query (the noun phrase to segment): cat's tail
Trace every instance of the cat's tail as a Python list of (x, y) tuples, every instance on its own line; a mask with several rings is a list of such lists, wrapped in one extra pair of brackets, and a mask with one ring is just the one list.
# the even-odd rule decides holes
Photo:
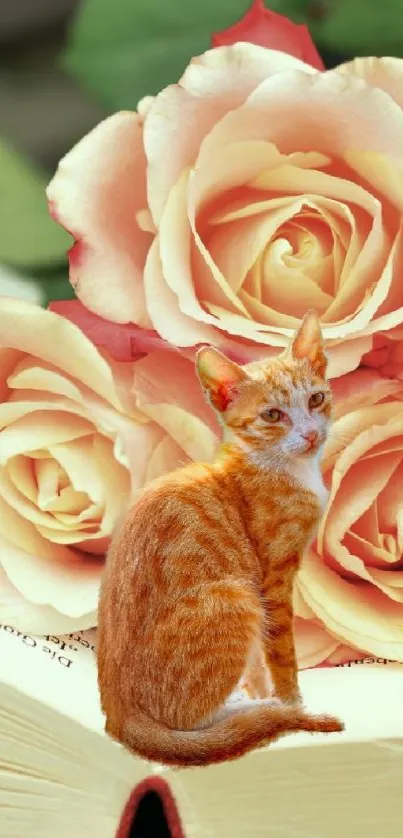
[(128, 748), (143, 758), (174, 766), (198, 766), (222, 762), (240, 757), (255, 748), (267, 745), (284, 735), (299, 731), (331, 733), (342, 731), (344, 727), (343, 723), (331, 716), (309, 714), (300, 706), (283, 705), (269, 700), (262, 700), (237, 706), (227, 711), (224, 717), (214, 722), (209, 726), (190, 731), (180, 731), (171, 729), (140, 713), (133, 717), (127, 722), (123, 737), (118, 737)]

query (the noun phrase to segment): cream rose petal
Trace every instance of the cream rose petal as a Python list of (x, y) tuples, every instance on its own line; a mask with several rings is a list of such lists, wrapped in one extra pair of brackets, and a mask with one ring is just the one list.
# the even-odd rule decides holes
[(94, 503), (98, 504), (105, 500), (105, 477), (96, 459), (93, 455), (95, 442), (94, 435), (79, 439), (68, 443), (50, 444), (48, 450), (55, 463), (59, 463), (66, 473), (76, 492), (85, 492)]
[(156, 239), (151, 246), (147, 257), (144, 274), (144, 282), (147, 305), (154, 327), (163, 338), (174, 345), (181, 346), (192, 346), (198, 343), (217, 343), (214, 329), (204, 324), (194, 320), (179, 309), (175, 293), (170, 289), (165, 280), (162, 269), (161, 260), (158, 248), (158, 239)]
[[(140, 424), (147, 421), (141, 412), (136, 409), (134, 400), (131, 396), (131, 389), (133, 373), (133, 367), (129, 364), (115, 364), (110, 361), (110, 366), (123, 408), (127, 407), (125, 412), (116, 411), (106, 400), (98, 397), (87, 387), (79, 384), (73, 385), (62, 376), (46, 370), (41, 371), (43, 375), (39, 375), (36, 366), (19, 374), (15, 378), (9, 377), (14, 386), (20, 385), (19, 398), (23, 395), (32, 396), (40, 408), (42, 401), (51, 407), (52, 403), (56, 409), (72, 410), (85, 418), (90, 418), (97, 426), (110, 433), (118, 431), (129, 423)], [(122, 378), (127, 378), (123, 393), (119, 379), (120, 372)], [(58, 395), (67, 392), (70, 398), (64, 399)], [(33, 397), (30, 391), (38, 388)]]
[(0, 344), (33, 355), (50, 363), (87, 386), (94, 392), (118, 409), (122, 406), (118, 396), (110, 365), (104, 359), (95, 347), (85, 336), (78, 327), (61, 316), (24, 301), (5, 298), (0, 298)]
[(355, 648), (351, 646), (340, 644), (337, 648), (329, 657), (325, 664), (329, 665), (336, 666), (343, 663), (354, 661), (358, 661), (364, 659), (366, 656), (365, 652), (360, 651)]
[(4, 498), (0, 495), (0, 536), (5, 540), (9, 540), (11, 531), (13, 535), (13, 541), (17, 547), (23, 551), (32, 555), (41, 555), (45, 561), (49, 562), (54, 561), (61, 565), (68, 564), (71, 554), (69, 549), (62, 546), (55, 546), (51, 544), (40, 535), (35, 525), (29, 520), (22, 515), (12, 506), (8, 504)]
[[(191, 233), (202, 258), (201, 270), (205, 266), (208, 281), (210, 275), (213, 279), (213, 289), (216, 285), (218, 296), (214, 302), (226, 302), (236, 312), (247, 313), (241, 301), (233, 291), (225, 278), (214, 262), (199, 236), (196, 226), (194, 201), (192, 187), (193, 175), (190, 180), (190, 188), (188, 188), (188, 174), (186, 170), (171, 191), (165, 210), (161, 219), (159, 243), (162, 269), (163, 275), (171, 290), (175, 292), (181, 312), (191, 317), (195, 322), (200, 321), (217, 325), (216, 319), (209, 314), (201, 304), (196, 293), (196, 284), (200, 286), (200, 279), (196, 276), (196, 283), (192, 278), (190, 259)], [(208, 298), (208, 290), (203, 289), (202, 294)]]
[(336, 72), (351, 76), (355, 76), (360, 78), (367, 82), (369, 86), (381, 89), (390, 96), (399, 106), (403, 108), (403, 62), (401, 58), (383, 57), (361, 57), (340, 65), (336, 68)]
[[(256, 310), (262, 304), (244, 291), (237, 293), (242, 278), (239, 274), (229, 283), (226, 255), (233, 256), (233, 250), (229, 246), (235, 236), (225, 233), (225, 247), (222, 241), (206, 246), (199, 233), (196, 222), (197, 205), (193, 202), (186, 211), (185, 201), (188, 181), (191, 190), (204, 169), (207, 174), (207, 188), (213, 188), (214, 179), (209, 181), (209, 166), (221, 156), (225, 170), (224, 158), (226, 149), (234, 154), (235, 182), (239, 176), (237, 170), (239, 166), (241, 181), (244, 174), (240, 150), (243, 142), (255, 144), (263, 155), (277, 141), (282, 154), (295, 153), (295, 146), (284, 144), (285, 123), (279, 126), (277, 118), (267, 122), (267, 107), (272, 108), (267, 95), (274, 93), (270, 78), (259, 84), (245, 103), (218, 120), (202, 143), (195, 170), (188, 179), (187, 172), (177, 173), (179, 179), (168, 198), (161, 217), (160, 248), (163, 276), (177, 298), (181, 313), (190, 316), (196, 330), (204, 323), (209, 322), (225, 332), (267, 345), (274, 345), (273, 329), (277, 304), (268, 308)], [(372, 196), (356, 185), (318, 172), (298, 170), (302, 179), (300, 189), (306, 194), (306, 181), (319, 177), (352, 194), (340, 196), (341, 201), (361, 203), (375, 218), (373, 230), (369, 228), (363, 241), (358, 240), (355, 249), (356, 265), (348, 266), (349, 253), (345, 265), (347, 281), (343, 286), (334, 304), (333, 320), (345, 317), (344, 323), (329, 324), (325, 334), (326, 340), (337, 340), (355, 337), (355, 332), (364, 330), (391, 293), (393, 280), (392, 256), (375, 285), (380, 269), (384, 268), (390, 241), (380, 222), (379, 206)], [(356, 79), (346, 81), (343, 76), (327, 73), (326, 91), (339, 107), (355, 113), (357, 100), (367, 85)], [(281, 84), (288, 79), (288, 97), (292, 87), (301, 84), (317, 117), (321, 115), (319, 100), (324, 94), (324, 81), (295, 72), (288, 72), (275, 79)], [(346, 151), (345, 132), (337, 134), (340, 120), (338, 115), (338, 120), (332, 119), (332, 142), (327, 139), (328, 147), (318, 149), (313, 141), (305, 148), (298, 142), (299, 154), (313, 155), (312, 146), (321, 157), (321, 163), (327, 159), (327, 154), (334, 158), (334, 135), (338, 139), (339, 147), (336, 151), (342, 160)], [(367, 93), (373, 95), (377, 101), (392, 119), (397, 119), (398, 108), (381, 92), (368, 89)], [(189, 250), (193, 239), (196, 243), (202, 256), (191, 265), (196, 277), (189, 274), (190, 265)], [(219, 131), (234, 119), (238, 119), (239, 133), (229, 132), (220, 138)], [(374, 277), (374, 290), (371, 298), (366, 300), (363, 309), (361, 303), (369, 283), (367, 273)], [(353, 368), (345, 356), (346, 369), (341, 368), (343, 353), (339, 352), (336, 374)], [(252, 116), (250, 122), (254, 123), (257, 112), (261, 123), (251, 134), (248, 116)], [(361, 122), (356, 120), (354, 128), (357, 136), (362, 130)], [(349, 317), (351, 305), (358, 310), (354, 318)], [(159, 315), (159, 324), (167, 334), (166, 324), (161, 324), (164, 316)], [(282, 323), (283, 339), (276, 341), (281, 345), (287, 341)], [(187, 222), (188, 213), (192, 227), (191, 236)], [(307, 292), (308, 302), (312, 303), (312, 295)], [(323, 187), (322, 183), (317, 186), (320, 194)], [(355, 348), (359, 356), (359, 344), (355, 343)], [(184, 326), (190, 322), (180, 318)], [(364, 348), (371, 348), (368, 339)], [(175, 306), (175, 299), (171, 297), (171, 305)], [(268, 135), (268, 123), (270, 130), (275, 133)], [(276, 135), (283, 130), (280, 140)], [(321, 305), (318, 301), (315, 306), (320, 309)], [(194, 332), (193, 341), (198, 341)], [(322, 144), (322, 131), (319, 139)]]
[[(389, 238), (382, 225), (380, 202), (369, 193), (357, 185), (347, 180), (331, 176), (324, 172), (304, 170), (289, 166), (284, 166), (262, 174), (253, 182), (256, 187), (270, 190), (304, 195), (304, 202), (308, 205), (315, 201), (316, 208), (320, 213), (322, 201), (327, 209), (345, 213), (348, 206), (357, 205), (363, 208), (373, 219), (364, 243), (354, 255), (354, 262), (341, 272), (339, 290), (334, 300), (328, 306), (323, 318), (323, 323), (341, 319), (354, 310), (374, 282), (385, 265), (390, 247)], [(336, 201), (341, 203), (339, 209), (336, 205)], [(323, 201), (324, 197), (333, 201)]]
[(9, 376), (15, 368), (19, 360), (23, 358), (24, 356), (23, 352), (15, 349), (11, 349), (0, 345), (0, 368), (1, 372), (0, 383), (0, 403), (7, 398), (9, 388), (8, 385), (8, 380)]
[(33, 555), (25, 552), (8, 540), (0, 536), (0, 547), (2, 555), (2, 565), (11, 582), (29, 602), (39, 605), (51, 605), (68, 617), (77, 619), (76, 627), (82, 627), (82, 616), (86, 615), (90, 624), (94, 625), (97, 605), (101, 564), (93, 557), (86, 559), (84, 555), (72, 554), (70, 562), (65, 565), (47, 561), (40, 555)]
[[(397, 525), (399, 542), (398, 547), (399, 551), (403, 552), (403, 543), (401, 543), (402, 535), (402, 529), (403, 495), (402, 491), (403, 465), (402, 461), (394, 476), (395, 479), (386, 486), (378, 505), (378, 517), (380, 529), (384, 532), (393, 528)], [(403, 446), (402, 448), (402, 460), (403, 458)]]
[[(16, 420), (25, 417), (26, 421), (35, 423), (35, 418), (29, 420), (29, 416), (46, 416), (46, 423), (52, 422), (52, 416), (58, 416), (66, 414), (68, 424), (70, 416), (73, 422), (82, 417), (84, 433), (79, 434), (78, 438), (96, 433), (102, 433), (109, 438), (118, 441), (128, 440), (126, 447), (133, 444), (128, 441), (139, 432), (139, 426), (146, 425), (149, 421), (146, 416), (136, 409), (132, 418), (116, 412), (106, 403), (101, 400), (86, 394), (80, 396), (80, 401), (74, 401), (46, 393), (26, 391), (21, 390), (18, 395), (25, 400), (8, 402), (0, 404), (0, 429), (9, 427), (11, 433)], [(127, 467), (128, 463), (127, 453), (122, 452), (122, 456), (117, 455), (118, 460)], [(51, 443), (50, 438), (44, 438), (45, 446)], [(90, 415), (93, 422), (87, 422)], [(28, 447), (32, 451), (32, 444)], [(30, 400), (26, 401), (29, 396)]]
[(315, 620), (315, 615), (314, 613), (307, 604), (302, 595), (297, 585), (294, 585), (293, 594), (293, 605), (294, 615), (296, 619), (300, 618), (303, 620)]
[[(198, 327), (203, 328), (198, 322), (215, 324), (214, 319), (203, 308), (198, 300), (195, 287), (192, 278), (190, 259), (191, 236), (192, 230), (188, 217), (187, 200), (189, 172), (185, 170), (171, 191), (160, 224), (160, 232), (158, 241), (161, 264), (161, 271), (165, 281), (176, 296), (181, 313), (192, 318), (193, 330)], [(235, 310), (238, 306), (235, 301)]]
[[(334, 425), (325, 445), (322, 463), (325, 473), (334, 465), (334, 457), (338, 457), (336, 467), (333, 473), (332, 491), (338, 491), (343, 475), (354, 462), (362, 455), (367, 457), (373, 453), (380, 444), (388, 450), (400, 450), (400, 441), (394, 446), (394, 438), (398, 438), (402, 431), (402, 422), (401, 407), (398, 400), (376, 404), (370, 398), (368, 404), (350, 412), (345, 412)], [(387, 395), (387, 390), (376, 386), (379, 395)], [(368, 408), (371, 407), (371, 421), (369, 423)]]
[[(307, 196), (307, 200), (291, 200), (286, 197), (259, 202), (246, 208), (245, 214), (240, 210), (223, 217), (213, 218), (210, 230), (209, 251), (210, 255), (229, 284), (238, 292), (247, 273), (252, 268), (267, 244), (271, 242), (283, 224), (292, 220), (301, 211), (303, 204), (313, 206), (311, 196)], [(318, 296), (318, 304), (331, 302), (331, 297), (323, 292), (309, 277), (305, 277), (305, 283), (310, 289), (310, 293)], [(264, 292), (272, 294), (277, 281), (271, 281), (271, 274), (278, 267), (274, 262), (266, 272)], [(283, 281), (293, 282), (296, 272), (289, 270), (281, 259), (280, 263), (284, 271)], [(210, 259), (200, 245), (199, 238), (195, 234), (195, 239), (206, 260), (206, 264), (210, 264)], [(272, 244), (270, 252), (273, 256), (274, 247), (282, 247), (281, 240)], [(205, 282), (207, 299), (211, 296)], [(256, 213), (246, 214), (252, 208), (256, 209)], [(190, 222), (195, 225), (193, 211)], [(304, 286), (300, 292), (306, 292)], [(242, 301), (242, 290), (240, 296)], [(279, 307), (281, 313), (281, 303)]]
[(178, 85), (171, 85), (156, 96), (146, 114), (144, 126), (144, 144), (148, 162), (147, 180), (148, 184), (148, 200), (155, 223), (158, 225), (170, 191), (180, 176), (181, 172), (195, 161), (201, 141), (222, 116), (242, 103), (258, 84), (269, 76), (294, 67), (307, 74), (315, 74), (315, 70), (297, 59), (284, 53), (267, 49), (248, 43), (239, 43), (230, 47), (221, 47), (207, 52), (191, 61)]
[(147, 464), (146, 481), (149, 482), (177, 468), (179, 464), (185, 463), (187, 458), (182, 448), (167, 434), (162, 436), (161, 440), (156, 446)]
[[(353, 217), (348, 207), (339, 202), (324, 197), (316, 198), (310, 194), (292, 202), (286, 197), (253, 203), (231, 212), (224, 213), (216, 220), (222, 223), (244, 218), (245, 220), (265, 211), (269, 212), (267, 234), (270, 235), (270, 225), (273, 233), (289, 218), (298, 213), (304, 204), (323, 214), (329, 222), (329, 213), (332, 212), (353, 221)], [(289, 317), (280, 312), (283, 301), (280, 290), (277, 304), (280, 310), (263, 304), (243, 290), (239, 296), (247, 302), (249, 310), (255, 318), (254, 322), (243, 321), (236, 315), (221, 309), (226, 328), (237, 327), (238, 334), (249, 335), (255, 330), (254, 338), (263, 342), (273, 340), (272, 334), (280, 331), (279, 326), (288, 325)], [(325, 339), (340, 336), (347, 337), (357, 329), (357, 322), (359, 318), (361, 327), (367, 325), (372, 313), (377, 309), (384, 298), (391, 283), (391, 255), (372, 296), (362, 311), (350, 322), (341, 323), (335, 326), (323, 326)], [(360, 273), (365, 267), (365, 261), (372, 271), (386, 262), (385, 241), (377, 254), (374, 250), (374, 242), (380, 235), (376, 236), (376, 224), (379, 228), (379, 220), (375, 215), (373, 236), (370, 232), (364, 254), (364, 242), (355, 247), (356, 257), (363, 251), (364, 255), (364, 264), (358, 264), (356, 270), (360, 269)], [(339, 297), (341, 305), (345, 296), (351, 295), (348, 288), (352, 286), (356, 307), (365, 292), (365, 286), (360, 295), (352, 276), (341, 290), (331, 308), (337, 307)], [(309, 287), (310, 280), (305, 278), (302, 288), (303, 293), (309, 292), (311, 303), (313, 292)], [(205, 304), (209, 310), (220, 316), (220, 306)], [(272, 333), (269, 338), (264, 338), (261, 333), (265, 331)], [(210, 265), (211, 257), (207, 254), (206, 259)], [(320, 293), (320, 289), (315, 286), (315, 294)], [(376, 201), (372, 205), (376, 213)], [(191, 209), (191, 221), (195, 210)], [(363, 259), (359, 257), (357, 262), (362, 263)], [(330, 315), (326, 311), (324, 320)], [(287, 273), (287, 283), (291, 281)], [(301, 287), (297, 296), (301, 297)], [(284, 336), (283, 344), (287, 343)], [(368, 195), (370, 205), (372, 200)]]
[[(39, 360), (29, 357), (25, 357), (21, 364), (18, 364), (12, 374), (8, 376), (8, 384), (11, 389), (40, 391), (47, 394), (51, 393), (60, 396), (64, 396), (74, 402), (82, 402), (83, 399), (82, 392), (76, 384), (64, 375), (54, 370), (48, 369), (44, 363), (41, 367)], [(33, 398), (37, 398), (36, 392)]]
[[(164, 352), (164, 386), (159, 382), (158, 399), (168, 398), (168, 403), (151, 418), (138, 405), (141, 388), (136, 392), (141, 376), (134, 382), (135, 364), (117, 364), (101, 355), (76, 327), (69, 323), (66, 332), (57, 330), (64, 318), (22, 303), (0, 300), (0, 308), (13, 318), (13, 329), (0, 317), (0, 338), (23, 344), (23, 353), (8, 353), (5, 357), (9, 386), (4, 392), (5, 401), (0, 406), (0, 452), (5, 463), (0, 469), (0, 545), (2, 549), (2, 564), (15, 599), (27, 597), (27, 609), (18, 611), (18, 629), (31, 630), (30, 619), (39, 624), (42, 611), (45, 631), (72, 630), (95, 622), (98, 585), (104, 556), (115, 521), (134, 494), (146, 481), (150, 463), (155, 474), (171, 468), (194, 451), (204, 456), (214, 436), (209, 424), (197, 418), (198, 404), (208, 411), (199, 391), (193, 364), (173, 352)], [(143, 365), (143, 392), (148, 387), (148, 399), (152, 404), (153, 386), (161, 370), (158, 359), (153, 365)], [(11, 613), (10, 601), (0, 600), (0, 619)], [(181, 376), (181, 363), (187, 364), (188, 376)], [(184, 396), (180, 386), (187, 382), (190, 391)], [(176, 406), (176, 400), (182, 401), (187, 409)], [(165, 432), (164, 423), (173, 433)], [(183, 446), (175, 441), (175, 433)], [(55, 622), (46, 625), (46, 618)], [(36, 573), (37, 586), (32, 580)]]
[(156, 448), (161, 441), (162, 431), (158, 424), (149, 419), (147, 425), (143, 425), (135, 428), (128, 426), (120, 433), (115, 446), (115, 456), (120, 462), (118, 447), (122, 446), (124, 453), (124, 459), (130, 474), (131, 480), (131, 498), (135, 495), (138, 490), (145, 484), (147, 477), (148, 464)]
[(372, 340), (370, 336), (353, 338), (340, 342), (332, 342), (326, 345), (326, 352), (329, 361), (328, 366), (328, 375), (330, 379), (334, 380), (357, 369), (358, 366), (364, 354), (368, 352), (372, 349)]
[[(204, 262), (199, 261), (198, 265), (205, 301), (205, 308), (215, 316), (217, 324), (233, 335), (238, 335), (270, 345), (286, 345), (284, 325), (291, 325), (289, 316), (281, 314), (274, 308), (261, 303), (242, 290), (237, 298), (226, 279), (198, 234), (196, 226), (196, 207), (190, 202), (189, 213), (194, 239)], [(254, 209), (257, 215), (267, 209), (270, 213), (248, 223), (247, 218), (255, 213), (252, 205), (220, 217), (221, 222), (244, 218), (244, 223), (227, 243), (227, 250), (231, 239), (238, 240), (243, 252), (241, 259), (251, 265), (261, 251), (268, 238), (275, 233), (279, 226), (301, 210), (304, 199), (298, 199), (290, 203), (290, 199), (286, 197), (264, 202)], [(200, 305), (192, 289), (184, 282), (184, 271), (178, 273), (170, 272), (180, 303), (187, 312), (197, 317)], [(249, 310), (241, 304), (244, 299), (247, 303)], [(225, 299), (219, 304), (221, 293)], [(233, 312), (236, 308), (241, 309), (241, 313)], [(315, 293), (322, 293), (315, 287)], [(214, 289), (213, 280), (218, 284)], [(235, 246), (235, 255), (239, 252)], [(196, 270), (196, 279), (200, 280)], [(286, 280), (292, 283), (292, 277)], [(203, 313), (204, 320), (207, 314)]]
[[(342, 567), (368, 581), (372, 578), (361, 557), (353, 555), (342, 543), (344, 535), (350, 528), (370, 506), (385, 487), (396, 469), (402, 457), (402, 451), (384, 455), (371, 464), (364, 460), (359, 461), (350, 466), (350, 470), (338, 463), (336, 467), (340, 482), (337, 493), (333, 490), (331, 504), (324, 525), (323, 550), (333, 557)], [(351, 443), (350, 450), (354, 447)]]
[(129, 495), (130, 487), (130, 477), (126, 469), (119, 463), (114, 455), (114, 451), (112, 442), (99, 434), (94, 440), (94, 461), (99, 472), (103, 477), (103, 481), (105, 492), (105, 511), (101, 522), (100, 535), (110, 535), (116, 521), (125, 505)]
[[(106, 541), (130, 494), (130, 479), (128, 471), (116, 459), (111, 441), (97, 434), (92, 440), (79, 441), (78, 445), (72, 444), (61, 446), (54, 446), (49, 449), (51, 453), (64, 469), (76, 491), (84, 492), (96, 503), (92, 505), (87, 503), (81, 513), (69, 516), (59, 515), (47, 521), (38, 524), (38, 530), (45, 537), (51, 541), (62, 544), (76, 544), (83, 550), (101, 555), (105, 549)], [(93, 532), (88, 529), (94, 519)], [(107, 483), (104, 482), (107, 474)]]
[(42, 411), (38, 410), (30, 413), (15, 421), (7, 428), (3, 430), (0, 436), (0, 464), (4, 464), (13, 456), (61, 442), (77, 439), (93, 433), (93, 425), (76, 415), (72, 414), (54, 411)]
[[(45, 631), (67, 631), (94, 625), (96, 621), (97, 594), (99, 585), (100, 564), (93, 558), (87, 560), (77, 552), (58, 545), (51, 544), (38, 533), (37, 528), (8, 505), (0, 494), (0, 543), (1, 557), (0, 578), (4, 574), (17, 593), (11, 600), (18, 602), (18, 608), (15, 612), (7, 597), (8, 585), (0, 586), (0, 617), (2, 622), (13, 619), (15, 627), (27, 632), (36, 630), (35, 626), (40, 623)], [(56, 623), (47, 622), (48, 609), (53, 616), (53, 611), (58, 612)], [(26, 603), (26, 609), (20, 601), (21, 596)], [(11, 532), (13, 537), (13, 543), (9, 541)]]
[(311, 620), (305, 620), (296, 617), (294, 631), (297, 656), (299, 668), (305, 669), (319, 665), (331, 655), (334, 653), (340, 644), (339, 640), (330, 635), (328, 631), (317, 623)]
[(200, 165), (197, 159), (192, 172), (192, 186), (195, 193), (195, 202), (199, 210), (219, 196), (227, 191), (252, 182), (262, 171), (281, 164), (287, 160), (272, 143), (258, 141), (246, 142), (231, 143), (224, 147), (213, 151), (211, 157)]
[[(164, 213), (161, 220), (159, 243), (160, 259), (151, 247), (144, 282), (155, 285), (158, 270), (159, 287), (152, 296), (147, 298), (153, 306), (152, 318), (155, 326), (165, 338), (179, 345), (201, 342), (212, 342), (219, 346), (222, 342), (213, 329), (208, 330), (204, 323), (221, 326), (221, 320), (226, 331), (235, 335), (241, 335), (253, 339), (257, 337), (258, 324), (243, 317), (232, 317), (226, 308), (221, 316), (221, 308), (216, 301), (223, 298), (233, 310), (247, 313), (244, 306), (231, 289), (222, 273), (217, 267), (200, 238), (196, 228), (196, 208), (192, 177), (188, 188), (188, 176), (186, 171), (172, 190)], [(205, 280), (216, 283), (219, 296), (214, 303), (206, 301), (206, 307), (202, 307), (192, 278), (189, 258), (190, 238), (191, 232), (199, 250), (202, 262), (199, 266), (199, 270), (203, 270)], [(261, 342), (274, 343), (271, 337), (265, 340), (261, 337)], [(281, 335), (280, 345), (285, 345), (286, 339)], [(172, 294), (162, 287), (166, 282)], [(279, 199), (280, 207), (288, 201)], [(173, 330), (173, 317), (178, 326)], [(288, 217), (290, 210), (286, 210), (283, 217)], [(269, 222), (274, 229), (275, 220)], [(169, 337), (175, 331), (175, 338)], [(170, 308), (166, 308), (169, 298)], [(187, 338), (188, 327), (191, 332)], [(204, 289), (203, 294), (209, 293)]]
[(294, 152), (289, 155), (283, 155), (274, 144), (266, 141), (255, 140), (250, 142), (242, 142), (230, 143), (226, 146), (213, 149), (210, 157), (203, 156), (201, 163), (198, 158), (192, 170), (193, 186), (195, 197), (195, 203), (199, 211), (208, 204), (212, 204), (215, 199), (226, 192), (240, 186), (252, 187), (255, 180), (261, 173), (284, 165), (295, 166), (302, 169), (320, 168), (331, 164), (331, 157), (315, 152)]
[(341, 158), (348, 149), (361, 148), (386, 154), (402, 161), (403, 115), (401, 108), (379, 89), (371, 88), (358, 77), (347, 77), (335, 71), (310, 74), (293, 71), (270, 77), (257, 86), (244, 105), (235, 109), (221, 119), (206, 137), (201, 148), (199, 158), (200, 162), (215, 149), (228, 143), (257, 140), (272, 142), (284, 153), (294, 152), (297, 141), (299, 151), (318, 151), (324, 154)]
[(92, 628), (96, 622), (96, 616), (94, 612), (84, 615), (79, 619), (65, 615), (51, 606), (36, 605), (26, 600), (8, 578), (2, 567), (0, 565), (0, 612), (2, 624), (10, 626), (24, 634), (37, 635), (45, 635), (51, 632), (56, 635), (66, 634), (78, 630)]
[[(342, 416), (334, 424), (325, 444), (322, 464), (325, 472), (329, 471), (333, 466), (337, 457), (343, 452), (346, 459), (341, 462), (337, 461), (337, 470), (334, 477), (333, 486), (339, 485), (339, 470), (344, 468), (348, 457), (348, 464), (355, 462), (355, 455), (362, 444), (364, 453), (369, 446), (368, 437), (368, 404), (350, 412), (344, 411)], [(370, 400), (373, 411), (372, 417), (377, 426), (382, 425), (393, 419), (394, 406), (389, 403), (376, 405)], [(348, 448), (351, 442), (353, 449)], [(361, 439), (357, 445), (357, 438)], [(377, 388), (378, 393), (383, 392)], [(370, 428), (369, 434), (373, 434)]]
[(363, 178), (381, 194), (383, 198), (388, 200), (391, 204), (399, 213), (403, 213), (403, 197), (402, 193), (403, 185), (403, 169), (392, 160), (379, 152), (353, 149), (346, 152), (344, 156), (345, 160), (357, 174)]
[[(276, 79), (278, 86), (274, 86), (272, 78), (261, 84), (244, 105), (222, 119), (205, 140), (199, 157), (200, 165), (204, 156), (207, 161), (215, 148), (225, 147), (227, 141), (252, 141), (258, 138), (277, 143), (281, 150), (287, 152), (295, 148), (296, 125), (294, 117), (297, 112), (297, 123), (301, 122), (302, 140), (298, 139), (298, 147), (303, 150), (314, 147), (323, 152), (342, 157), (350, 147), (361, 147), (363, 140), (363, 126), (381, 113), (390, 124), (391, 138), (381, 136), (378, 123), (377, 132), (368, 127), (372, 149), (401, 159), (398, 146), (395, 142), (396, 133), (403, 136), (403, 116), (399, 108), (382, 91), (370, 89), (358, 79), (347, 79), (334, 73), (318, 74), (313, 77), (287, 73)], [(353, 321), (327, 329), (326, 338), (344, 337), (365, 327), (385, 299), (392, 280), (390, 265), (377, 284), (371, 299)], [(292, 134), (288, 117), (290, 107), (293, 113)], [(332, 114), (325, 120), (322, 115), (329, 106)], [(349, 113), (348, 131), (342, 128)], [(296, 93), (298, 88), (298, 94), (294, 102), (292, 90)], [(318, 120), (324, 123), (319, 128)], [(344, 113), (341, 120), (340, 108)]]
[[(332, 392), (334, 400), (333, 415), (334, 421), (358, 409), (377, 404), (384, 398), (402, 393), (402, 388), (400, 382), (387, 380), (380, 377), (379, 373), (373, 370), (362, 368), (340, 379), (332, 382)], [(331, 435), (337, 426), (334, 425)]]
[(288, 329), (269, 326), (260, 322), (256, 323), (253, 319), (249, 320), (243, 316), (231, 312), (218, 305), (209, 304), (209, 309), (215, 316), (222, 327), (231, 335), (239, 335), (248, 340), (254, 341), (258, 338), (261, 345), (261, 354), (266, 355), (266, 346), (272, 347), (284, 348), (288, 342), (288, 338), (292, 330)]
[(399, 230), (392, 246), (390, 255), (385, 269), (379, 280), (379, 288), (375, 292), (372, 299), (376, 301), (377, 306), (371, 319), (364, 329), (364, 334), (372, 334), (392, 329), (396, 329), (398, 339), (398, 334), (403, 322), (403, 296), (402, 285), (400, 280), (403, 266), (403, 225), (401, 222)]
[(79, 142), (61, 161), (56, 174), (46, 190), (54, 215), (75, 238), (76, 242), (70, 253), (70, 278), (78, 296), (86, 307), (103, 317), (119, 323), (134, 322), (144, 327), (151, 325), (146, 312), (142, 278), (144, 261), (151, 239), (149, 234), (140, 229), (135, 220), (136, 213), (146, 206), (145, 171), (146, 165), (142, 137), (142, 121), (136, 113), (122, 112), (108, 117)]
[(188, 413), (181, 408), (168, 404), (161, 404), (157, 405), (148, 405), (144, 407), (145, 412), (159, 423), (184, 451), (189, 458), (196, 461), (203, 460), (211, 461), (217, 446), (217, 437), (199, 418)]
[(36, 501), (38, 496), (38, 489), (30, 459), (22, 455), (16, 456), (7, 462), (7, 469), (10, 477), (17, 489), (31, 501)]
[[(194, 414), (214, 431), (218, 433), (218, 424), (210, 407), (204, 398), (194, 365), (177, 353), (173, 354), (167, 351), (157, 351), (136, 362), (133, 380), (133, 391), (142, 410), (148, 405), (166, 403), (168, 398), (171, 403), (181, 407), (192, 415)], [(169, 385), (168, 392), (166, 384), (169, 375)]]
[[(0, 469), (0, 491), (4, 500), (23, 517), (27, 520), (35, 524), (39, 533), (46, 529), (53, 533), (57, 540), (57, 534), (60, 529), (60, 523), (55, 515), (49, 513), (40, 508), (39, 503), (29, 501), (17, 488), (13, 482), (7, 469)], [(71, 542), (70, 533), (66, 543)], [(73, 519), (76, 520), (76, 515)]]
[(299, 573), (297, 584), (304, 599), (329, 631), (353, 647), (366, 651), (370, 648), (372, 653), (386, 658), (403, 660), (403, 626), (401, 620), (401, 604), (393, 602), (380, 592), (367, 586), (361, 588), (343, 579), (336, 573), (328, 568), (314, 551), (309, 551), (305, 557)]
[(34, 421), (29, 419), (30, 416), (39, 412), (43, 416), (51, 416), (56, 413), (56, 418), (65, 413), (68, 422), (69, 414), (73, 414), (72, 423), (78, 420), (82, 421), (76, 427), (81, 427), (85, 433), (90, 433), (93, 429), (93, 425), (88, 419), (89, 414), (86, 408), (72, 401), (44, 393), (33, 393), (28, 390), (26, 391), (18, 391), (22, 401), (9, 401), (0, 404), (0, 429), (9, 429), (13, 433), (12, 428), (15, 423), (25, 419), (25, 422)]

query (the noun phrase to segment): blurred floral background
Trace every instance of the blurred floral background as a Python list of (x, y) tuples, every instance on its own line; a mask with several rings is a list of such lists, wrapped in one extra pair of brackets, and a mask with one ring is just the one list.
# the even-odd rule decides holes
[[(1, 0), (0, 12), (0, 293), (40, 300), (46, 305), (49, 300), (72, 298), (73, 292), (67, 277), (66, 249), (69, 245), (69, 236), (50, 219), (47, 212), (44, 189), (61, 156), (106, 115), (120, 109), (134, 109), (139, 99), (178, 79), (192, 55), (199, 54), (209, 47), (211, 32), (223, 29), (243, 15), (250, 0), (206, 0), (201, 4), (170, 0), (79, 0)], [(401, 26), (401, 0), (281, 0), (267, 0), (266, 6), (308, 26), (328, 68), (354, 55), (382, 55), (403, 56), (403, 30)]]

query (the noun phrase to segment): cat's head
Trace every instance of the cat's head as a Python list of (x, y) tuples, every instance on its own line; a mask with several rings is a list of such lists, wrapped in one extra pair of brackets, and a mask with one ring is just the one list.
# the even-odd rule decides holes
[(319, 319), (314, 311), (309, 311), (305, 316), (285, 352), (273, 359), (254, 362), (241, 367), (212, 347), (203, 347), (197, 352), (196, 368), (202, 387), (209, 402), (216, 412), (226, 431), (226, 437), (238, 443), (243, 450), (267, 459), (283, 461), (297, 457), (309, 457), (318, 453), (326, 438), (330, 422), (332, 396), (326, 377), (327, 358), (325, 354)]

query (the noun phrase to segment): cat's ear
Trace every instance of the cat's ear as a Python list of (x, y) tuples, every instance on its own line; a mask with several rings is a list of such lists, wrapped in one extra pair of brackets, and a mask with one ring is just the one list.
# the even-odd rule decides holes
[(297, 360), (308, 359), (316, 373), (325, 378), (327, 363), (327, 358), (325, 353), (322, 333), (319, 318), (317, 314), (314, 310), (309, 310), (304, 317), (298, 329), (291, 342), (290, 351), (292, 357)]
[(212, 406), (220, 412), (224, 412), (239, 393), (239, 386), (248, 379), (247, 373), (239, 365), (232, 361), (212, 346), (204, 346), (196, 353), (196, 368), (202, 387)]

